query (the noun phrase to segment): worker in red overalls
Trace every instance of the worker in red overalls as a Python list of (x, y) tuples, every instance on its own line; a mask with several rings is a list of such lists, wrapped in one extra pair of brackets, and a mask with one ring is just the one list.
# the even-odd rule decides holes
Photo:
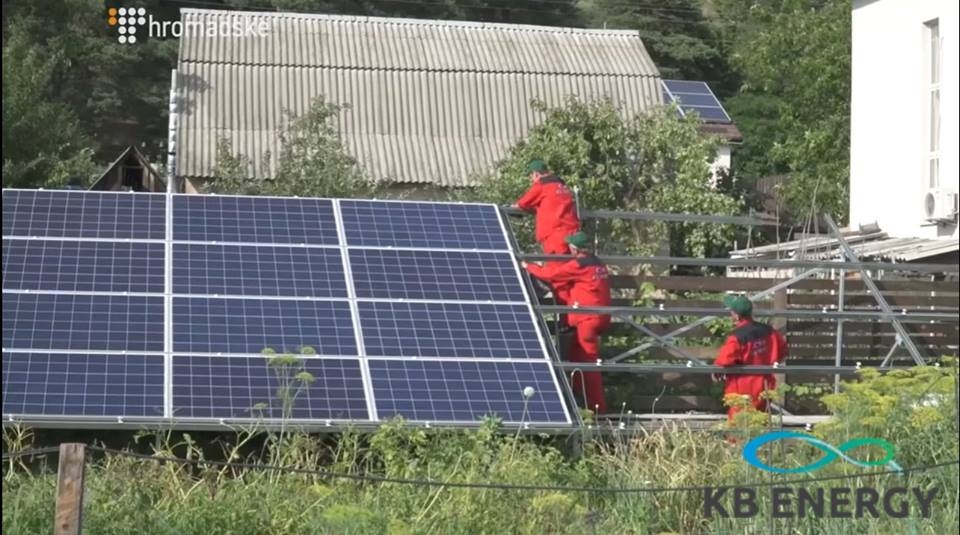
[[(729, 310), (735, 322), (735, 329), (727, 338), (714, 363), (718, 366), (725, 367), (741, 365), (770, 366), (776, 363), (782, 363), (787, 354), (786, 340), (782, 334), (771, 326), (752, 320), (752, 302), (743, 296), (726, 295), (723, 300), (724, 306)], [(725, 380), (725, 395), (734, 394), (749, 396), (752, 406), (759, 411), (766, 411), (768, 401), (761, 398), (761, 394), (766, 390), (776, 389), (776, 378), (772, 375), (749, 375), (731, 374), (727, 376), (715, 376), (714, 380)], [(731, 422), (739, 409), (732, 406), (728, 412), (728, 418)]]
[(542, 248), (545, 255), (563, 255), (571, 253), (564, 239), (580, 230), (580, 223), (573, 195), (563, 180), (550, 173), (542, 160), (534, 160), (526, 167), (531, 181), (531, 186), (513, 207), (536, 214), (535, 227), (535, 238)]
[[(588, 250), (590, 243), (584, 232), (578, 232), (564, 238), (576, 257), (566, 262), (551, 262), (544, 266), (522, 262), (522, 266), (532, 275), (556, 287), (567, 287), (570, 305), (587, 307), (611, 305), (608, 268)], [(596, 362), (599, 357), (599, 336), (610, 326), (610, 316), (593, 313), (570, 313), (568, 319), (570, 326), (577, 331), (571, 343), (568, 359), (572, 362)], [(587, 408), (598, 414), (606, 413), (606, 405), (600, 372), (575, 373), (573, 386), (579, 400), (586, 396)]]
[[(526, 168), (532, 186), (516, 203), (514, 207), (529, 212), (535, 212), (535, 239), (540, 244), (544, 254), (553, 255), (566, 255), (571, 253), (565, 238), (581, 230), (574, 197), (564, 181), (550, 172), (543, 160), (532, 160)], [(569, 289), (567, 285), (559, 285), (552, 288), (556, 303), (562, 305), (569, 304)], [(569, 319), (564, 315), (560, 315), (560, 330), (568, 329)]]

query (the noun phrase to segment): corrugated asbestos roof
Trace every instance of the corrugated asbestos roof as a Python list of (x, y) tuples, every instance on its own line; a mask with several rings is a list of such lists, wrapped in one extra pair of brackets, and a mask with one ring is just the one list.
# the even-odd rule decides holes
[(210, 177), (215, 166), (217, 142), (224, 137), (230, 139), (235, 151), (253, 159), (255, 177), (271, 176), (275, 169), (260, 173), (265, 153), (279, 154), (278, 131), (285, 122), (284, 109), (300, 115), (317, 95), (351, 108), (340, 113), (340, 130), (344, 144), (372, 177), (403, 183), (429, 183), (447, 186), (467, 185), (471, 177), (486, 172), (540, 120), (528, 104), (534, 97), (554, 106), (572, 94), (583, 100), (609, 97), (627, 114), (642, 112), (662, 103), (658, 73), (636, 31), (579, 29), (437, 21), (274, 13), (249, 13), (183, 9), (183, 23), (233, 22), (244, 16), (269, 24), (269, 37), (208, 37), (202, 32), (185, 32), (181, 38), (178, 68), (178, 175), (190, 177)]
[[(955, 239), (892, 238), (875, 226), (870, 226), (857, 229), (845, 229), (842, 233), (845, 240), (862, 260), (874, 260), (898, 262), (910, 262), (930, 258), (960, 250), (960, 243)], [(843, 258), (843, 253), (837, 239), (827, 236), (817, 236), (777, 244), (734, 251), (730, 254), (731, 258), (774, 258), (791, 259), (798, 258), (824, 260)]]

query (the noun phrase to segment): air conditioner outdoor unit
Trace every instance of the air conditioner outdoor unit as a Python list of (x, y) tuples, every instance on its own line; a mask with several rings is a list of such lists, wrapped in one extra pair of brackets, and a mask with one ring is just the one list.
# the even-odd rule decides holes
[(958, 197), (957, 193), (951, 191), (940, 189), (931, 189), (926, 192), (924, 199), (924, 205), (925, 215), (927, 220), (949, 220), (954, 218), (957, 213), (957, 201)]

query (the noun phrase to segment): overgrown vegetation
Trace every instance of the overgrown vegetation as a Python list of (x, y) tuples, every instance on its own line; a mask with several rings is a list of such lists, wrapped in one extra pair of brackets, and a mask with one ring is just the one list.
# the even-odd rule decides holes
[[(691, 117), (680, 119), (672, 108), (665, 107), (648, 114), (624, 118), (610, 101), (584, 102), (571, 97), (563, 106), (549, 107), (541, 102), (533, 103), (534, 110), (543, 116), (543, 122), (531, 129), (526, 139), (513, 146), (493, 175), (484, 178), (475, 195), (483, 201), (512, 205), (530, 185), (524, 169), (531, 159), (540, 158), (572, 187), (578, 188), (580, 204), (591, 209), (604, 209), (734, 215), (742, 208), (738, 200), (710, 187), (710, 161), (715, 157), (718, 140), (701, 134), (697, 120)], [(731, 244), (735, 229), (728, 225), (685, 223), (672, 224), (654, 223), (642, 225), (627, 221), (604, 221), (603, 226), (589, 229), (600, 241), (597, 248), (606, 253), (653, 254), (667, 242), (673, 254), (700, 257), (723, 251)]]
[[(241, 430), (217, 457), (359, 476), (366, 475), (444, 482), (556, 486), (555, 490), (515, 490), (414, 485), (199, 465), (195, 467), (108, 455), (91, 461), (86, 474), (85, 529), (91, 533), (242, 533), (261, 534), (318, 533), (390, 534), (413, 533), (750, 533), (941, 533), (955, 532), (960, 512), (957, 464), (909, 474), (909, 486), (938, 490), (930, 518), (771, 519), (769, 494), (759, 493), (761, 515), (754, 519), (704, 520), (702, 491), (609, 492), (576, 492), (563, 489), (575, 486), (609, 488), (695, 487), (795, 480), (802, 476), (772, 476), (744, 463), (740, 447), (724, 440), (726, 434), (743, 438), (765, 430), (766, 419), (748, 411), (733, 428), (715, 434), (671, 429), (652, 433), (615, 431), (605, 437), (580, 434), (565, 440), (501, 433), (494, 419), (473, 431), (427, 430), (392, 421), (371, 435), (349, 432), (327, 438), (292, 432), (283, 440), (266, 440), (262, 450), (249, 447), (257, 433)], [(956, 367), (952, 364), (879, 375), (867, 370), (859, 382), (845, 383), (843, 394), (826, 396), (837, 419), (814, 430), (815, 435), (835, 445), (856, 437), (881, 437), (896, 445), (896, 461), (908, 469), (957, 459)], [(3, 534), (50, 532), (52, 527), (55, 475), (12, 459), (4, 464)], [(791, 485), (795, 487), (872, 486), (881, 490), (904, 485), (903, 475), (862, 476), (864, 469), (836, 461), (809, 477), (850, 475), (846, 480)], [(764, 450), (767, 461), (785, 468), (806, 465), (823, 454), (801, 443)], [(210, 453), (188, 435), (168, 434), (154, 450), (155, 455), (207, 459)], [(30, 433), (8, 427), (5, 431), (5, 452), (15, 452), (30, 446)], [(859, 460), (881, 459), (884, 452), (859, 449), (848, 453)], [(281, 364), (293, 373), (286, 396), (295, 396), (298, 382), (295, 361)], [(580, 455), (572, 454), (576, 442), (583, 444)]]
[(270, 162), (272, 155), (266, 154), (260, 169), (256, 169), (253, 162), (245, 155), (233, 153), (230, 139), (222, 139), (219, 145), (215, 178), (204, 186), (208, 192), (236, 194), (314, 197), (364, 197), (372, 195), (376, 188), (375, 184), (365, 176), (355, 160), (344, 149), (334, 123), (337, 114), (345, 107), (330, 103), (320, 96), (312, 102), (308, 110), (298, 117), (287, 111), (288, 126), (278, 132), (281, 151), (275, 163)]

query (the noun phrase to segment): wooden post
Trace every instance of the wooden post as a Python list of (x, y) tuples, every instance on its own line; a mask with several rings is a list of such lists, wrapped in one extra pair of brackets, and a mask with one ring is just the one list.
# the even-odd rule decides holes
[(54, 535), (79, 535), (81, 531), (85, 460), (85, 444), (71, 443), (60, 444), (60, 450), (58, 468), (58, 476)]

